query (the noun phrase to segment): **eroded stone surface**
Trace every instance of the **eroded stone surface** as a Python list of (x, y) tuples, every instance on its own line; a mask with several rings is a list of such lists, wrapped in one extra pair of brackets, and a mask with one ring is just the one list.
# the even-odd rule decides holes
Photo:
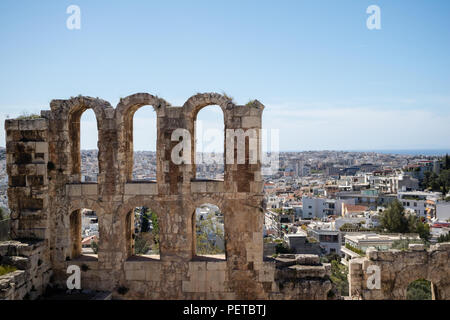
[[(348, 274), (350, 294), (354, 299), (389, 299), (402, 300), (406, 299), (407, 288), (410, 283), (419, 279), (424, 279), (432, 282), (432, 291), (434, 299), (445, 300), (450, 299), (450, 243), (442, 243), (431, 246), (428, 251), (423, 245), (410, 245), (409, 251), (391, 250), (387, 251), (367, 250), (365, 258), (351, 259), (349, 265), (349, 276)], [(374, 275), (374, 267), (379, 268), (380, 280), (380, 289), (374, 288), (373, 283), (370, 277)]]

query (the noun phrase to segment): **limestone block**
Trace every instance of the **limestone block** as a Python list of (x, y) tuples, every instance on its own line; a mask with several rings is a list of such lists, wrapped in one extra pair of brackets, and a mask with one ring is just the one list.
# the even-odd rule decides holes
[(19, 120), (11, 119), (6, 119), (5, 122), (5, 130), (19, 130)]
[(139, 184), (139, 194), (146, 195), (157, 195), (158, 193), (158, 185), (155, 183), (143, 183)]
[(130, 195), (136, 195), (140, 194), (140, 189), (139, 184), (133, 183), (128, 183), (126, 184), (125, 185), (125, 194)]
[(409, 244), (408, 248), (413, 251), (421, 251), (426, 250), (426, 246), (423, 244)]
[(191, 281), (182, 281), (182, 291), (185, 292), (194, 292), (193, 287), (193, 285)]
[(92, 184), (88, 183), (90, 184), (81, 184), (81, 191), (83, 196), (92, 196), (97, 195), (97, 191), (98, 185), (96, 184)]
[(295, 257), (297, 264), (302, 265), (319, 265), (320, 263), (320, 259), (318, 255), (310, 254), (296, 254)]
[(81, 184), (67, 184), (66, 187), (66, 194), (71, 197), (78, 197), (82, 195), (82, 188)]
[(145, 270), (125, 270), (125, 278), (132, 281), (135, 280), (144, 281), (146, 278)]
[(35, 151), (35, 153), (48, 153), (48, 143), (46, 142), (36, 142)]
[(256, 116), (245, 116), (241, 118), (242, 120), (242, 127), (245, 128), (257, 128), (261, 127), (261, 118)]
[(445, 242), (447, 243), (438, 243), (432, 246), (431, 245), (431, 250), (442, 251), (450, 251), (450, 242)]
[(226, 270), (226, 261), (222, 261), (224, 262), (207, 262), (206, 267), (208, 268), (205, 270), (211, 271), (220, 270), (222, 271)]
[(191, 182), (191, 192), (194, 193), (206, 193), (207, 191), (206, 182), (198, 181), (195, 181)]
[(145, 279), (148, 281), (156, 281), (160, 280), (161, 276), (161, 270), (158, 268), (153, 268), (145, 271)]
[(47, 120), (42, 118), (41, 119), (23, 120), (19, 120), (19, 130), (46, 130), (48, 126), (47, 125)]
[(219, 193), (224, 192), (224, 183), (220, 181), (208, 181), (210, 182), (206, 182), (206, 192), (209, 193)]

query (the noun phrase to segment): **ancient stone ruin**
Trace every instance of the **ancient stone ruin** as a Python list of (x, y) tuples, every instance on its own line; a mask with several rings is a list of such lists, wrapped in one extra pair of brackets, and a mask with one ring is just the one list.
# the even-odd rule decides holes
[[(431, 282), (432, 300), (446, 300), (450, 299), (450, 243), (439, 243), (432, 246), (428, 249), (422, 244), (409, 244), (409, 250), (405, 251), (396, 250), (392, 249), (388, 251), (378, 251), (373, 248), (366, 251), (366, 257), (354, 259), (350, 260), (348, 277), (350, 294), (353, 298), (368, 300), (405, 300), (407, 296), (407, 289), (409, 284), (416, 280), (423, 279)], [(379, 289), (374, 286), (375, 282), (371, 279), (375, 274), (377, 269), (380, 277)]]
[[(105, 100), (80, 96), (65, 100), (52, 100), (49, 110), (42, 111), (39, 119), (6, 120), (7, 168), (9, 179), (8, 195), (11, 212), (11, 235), (14, 240), (0, 244), (0, 259), (11, 262), (22, 260), (21, 267), (7, 278), (0, 280), (0, 294), (9, 299), (36, 298), (48, 285), (66, 287), (68, 265), (81, 266), (81, 288), (110, 291), (116, 299), (326, 299), (332, 287), (329, 277), (329, 265), (320, 264), (317, 259), (299, 255), (284, 257), (276, 260), (263, 260), (263, 185), (260, 155), (256, 163), (250, 163), (249, 142), (246, 143), (245, 163), (229, 163), (225, 160), (224, 181), (195, 180), (195, 162), (176, 164), (171, 160), (171, 151), (180, 142), (172, 140), (172, 133), (179, 128), (187, 129), (191, 138), (192, 158), (195, 153), (195, 123), (198, 111), (208, 105), (220, 105), (224, 115), (225, 129), (260, 129), (264, 106), (256, 100), (246, 105), (236, 105), (227, 96), (214, 93), (198, 94), (188, 99), (182, 107), (174, 107), (159, 97), (144, 93), (138, 93), (122, 99), (115, 109)], [(133, 115), (143, 105), (152, 105), (157, 115), (157, 182), (137, 182), (132, 180), (133, 154)], [(198, 257), (195, 253), (195, 208), (204, 203), (210, 203), (219, 207), (224, 216), (225, 259)], [(141, 205), (150, 208), (157, 214), (160, 225), (160, 255), (158, 259), (134, 255), (133, 223), (130, 212)], [(99, 171), (97, 183), (82, 183), (80, 173), (80, 117), (86, 109), (92, 109), (96, 115), (98, 131), (98, 161)], [(99, 227), (99, 242), (98, 255), (94, 257), (81, 254), (81, 208), (89, 208), (97, 212)]]

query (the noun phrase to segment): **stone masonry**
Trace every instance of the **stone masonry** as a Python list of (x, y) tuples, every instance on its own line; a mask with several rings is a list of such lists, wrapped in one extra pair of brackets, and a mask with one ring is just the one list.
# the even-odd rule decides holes
[[(396, 250), (392, 249), (388, 251), (378, 251), (373, 248), (366, 251), (366, 257), (354, 259), (350, 260), (348, 277), (350, 294), (354, 299), (375, 300), (405, 300), (407, 292), (408, 285), (412, 282), (419, 279), (424, 279), (431, 282), (431, 288), (433, 299), (440, 300), (446, 300), (450, 299), (450, 243), (439, 243), (431, 246), (427, 251), (424, 245), (418, 244), (410, 244), (409, 250), (405, 251)], [(375, 273), (369, 268), (374, 266), (379, 268), (380, 280), (380, 289), (374, 288), (371, 277)]]
[[(251, 163), (247, 144), (244, 164), (225, 162), (224, 181), (195, 180), (195, 124), (197, 113), (208, 105), (220, 105), (224, 115), (225, 129), (260, 129), (264, 106), (256, 100), (246, 105), (235, 105), (229, 97), (215, 93), (197, 94), (188, 99), (182, 107), (174, 107), (159, 97), (144, 93), (138, 93), (122, 99), (115, 109), (105, 100), (80, 96), (65, 100), (52, 100), (49, 110), (42, 111), (39, 119), (5, 120), (7, 146), (7, 169), (9, 177), (8, 195), (11, 212), (11, 237), (18, 241), (40, 240), (48, 254), (42, 255), (42, 264), (51, 266), (52, 278), (45, 281), (65, 287), (67, 265), (75, 264), (82, 267), (81, 284), (83, 289), (104, 290), (113, 292), (113, 297), (120, 299), (325, 299), (332, 286), (329, 280), (329, 266), (296, 255), (284, 264), (278, 260), (263, 260), (263, 181), (261, 176), (260, 135), (258, 130), (258, 160), (256, 164)], [(152, 105), (157, 115), (157, 182), (132, 182), (133, 150), (133, 115), (143, 105)], [(225, 241), (225, 260), (195, 256), (195, 208), (205, 203), (216, 204), (224, 215)], [(160, 259), (133, 255), (133, 232), (130, 212), (141, 205), (150, 208), (158, 215), (160, 227)], [(97, 117), (99, 174), (97, 183), (80, 183), (80, 117), (86, 109), (92, 109)], [(82, 207), (94, 210), (98, 215), (100, 239), (98, 257), (81, 255), (80, 220)], [(184, 163), (177, 165), (171, 160), (171, 151), (180, 141), (172, 141), (172, 133), (180, 127), (190, 132), (192, 164)]]

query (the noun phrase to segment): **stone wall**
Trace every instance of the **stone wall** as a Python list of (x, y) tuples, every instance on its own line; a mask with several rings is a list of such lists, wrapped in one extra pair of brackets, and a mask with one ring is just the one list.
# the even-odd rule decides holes
[[(350, 294), (354, 299), (375, 300), (387, 299), (402, 300), (406, 299), (407, 288), (410, 283), (419, 279), (425, 279), (432, 283), (433, 299), (444, 300), (450, 299), (450, 243), (441, 243), (432, 246), (427, 250), (424, 245), (416, 244), (411, 244), (408, 251), (393, 250), (385, 251), (378, 251), (373, 249), (367, 250), (366, 257), (354, 259), (350, 260), (348, 277)], [(373, 270), (369, 269), (372, 266), (378, 267), (380, 272), (380, 289), (371, 289), (370, 287), (374, 288), (372, 278), (374, 274)]]
[[(311, 280), (302, 276), (306, 271), (292, 270), (286, 273), (280, 272), (274, 263), (263, 261), (263, 181), (261, 175), (261, 118), (264, 106), (256, 100), (246, 105), (236, 105), (229, 97), (215, 93), (198, 94), (190, 98), (180, 107), (174, 107), (159, 97), (144, 93), (138, 93), (122, 99), (115, 109), (105, 100), (80, 96), (65, 100), (52, 100), (49, 110), (42, 111), (40, 119), (18, 120), (6, 120), (5, 127), (7, 134), (7, 164), (9, 179), (8, 193), (12, 219), (11, 233), (13, 238), (41, 239), (49, 252), (48, 260), (54, 273), (54, 284), (65, 285), (67, 265), (74, 264), (82, 266), (82, 288), (112, 291), (114, 298), (138, 299), (281, 299), (285, 298), (300, 299), (326, 298), (329, 287), (326, 274), (320, 272)], [(195, 122), (198, 111), (209, 105), (219, 105), (223, 112), (225, 129), (256, 129), (257, 163), (251, 163), (250, 139), (246, 143), (244, 164), (225, 158), (224, 181), (195, 180)], [(157, 115), (157, 183), (132, 181), (133, 149), (133, 115), (143, 105), (152, 105)], [(219, 207), (224, 216), (225, 260), (206, 259), (195, 256), (195, 209), (203, 203), (210, 203)], [(130, 230), (129, 211), (145, 205), (157, 214), (160, 227), (160, 258), (156, 259), (133, 256), (133, 234)], [(97, 117), (99, 174), (97, 183), (81, 183), (80, 170), (80, 119), (83, 112), (91, 108)], [(97, 214), (99, 223), (99, 256), (91, 257), (81, 255), (79, 224), (81, 208), (93, 209)], [(171, 136), (180, 127), (190, 133), (190, 141), (184, 141), (191, 150), (191, 160), (176, 165), (172, 160), (172, 149), (181, 142)], [(224, 141), (225, 147), (232, 141)], [(239, 151), (235, 143), (235, 155)]]
[(43, 294), (50, 280), (52, 273), (48, 257), (49, 252), (43, 241), (30, 241), (26, 242), (12, 241), (0, 242), (0, 264), (13, 266), (18, 269), (0, 277), (0, 299), (13, 300), (29, 299), (34, 300)]

